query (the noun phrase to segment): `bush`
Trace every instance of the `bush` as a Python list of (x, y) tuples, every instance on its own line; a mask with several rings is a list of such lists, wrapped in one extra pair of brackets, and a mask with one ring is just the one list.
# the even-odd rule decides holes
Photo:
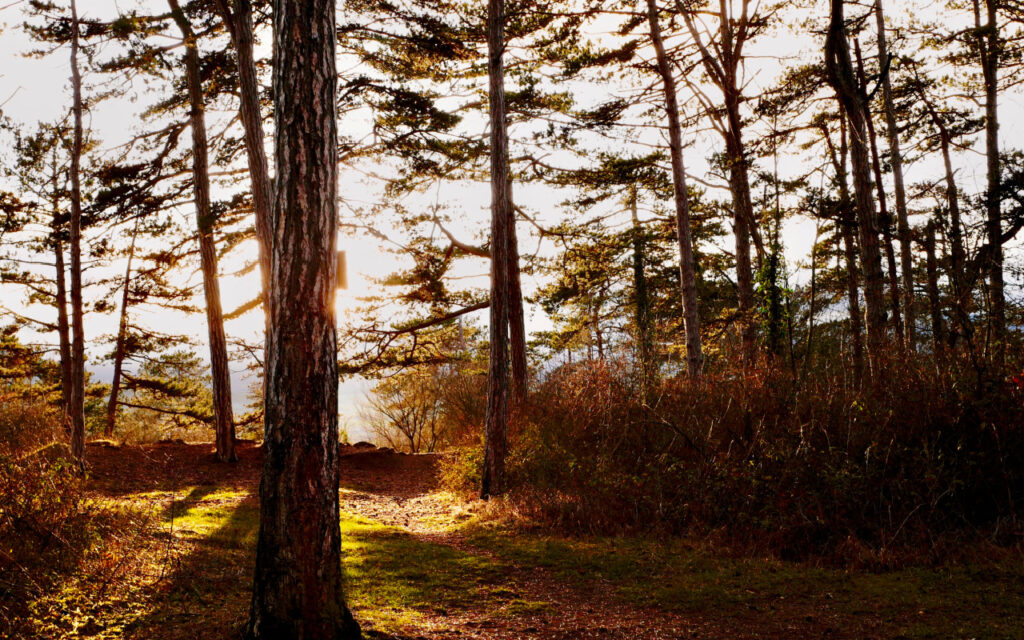
[(19, 625), (28, 624), (25, 613), (29, 603), (46, 592), (50, 584), (80, 565), (85, 553), (97, 544), (108, 530), (120, 520), (114, 513), (85, 498), (83, 494), (83, 478), (71, 460), (67, 445), (58, 440), (62, 434), (57, 413), (49, 406), (28, 401), (0, 404), (0, 637), (20, 637)]
[[(707, 536), (792, 557), (848, 555), (852, 549), (873, 562), (889, 563), (898, 556), (923, 551), (939, 552), (963, 537), (984, 534), (1000, 545), (1021, 541), (1020, 498), (1024, 491), (1024, 389), (1010, 381), (980, 389), (967, 377), (938, 373), (929, 365), (894, 367), (861, 390), (849, 382), (843, 366), (825, 367), (803, 378), (777, 368), (709, 373), (698, 380), (668, 379), (644, 393), (626, 364), (589, 362), (558, 369), (540, 383), (522, 419), (510, 430), (509, 501), (519, 513), (560, 528), (583, 533), (617, 533), (650, 529)], [(445, 479), (451, 486), (466, 482), (477, 466), (463, 456), (447, 463)]]

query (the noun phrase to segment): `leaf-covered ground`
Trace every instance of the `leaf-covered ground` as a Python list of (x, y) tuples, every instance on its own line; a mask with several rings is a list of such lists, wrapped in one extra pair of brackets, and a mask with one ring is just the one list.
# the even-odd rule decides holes
[[(351, 604), (369, 638), (471, 638), (1024, 638), (1024, 559), (1004, 551), (983, 564), (877, 573), (832, 570), (774, 560), (730, 557), (693, 541), (559, 538), (491, 524), (478, 504), (461, 502), (435, 490), (435, 458), (347, 446), (342, 459), (342, 533)], [(96, 542), (74, 573), (53, 581), (56, 586), (32, 602), (21, 638), (237, 639), (247, 616), (258, 512), (259, 448), (243, 444), (238, 465), (217, 465), (208, 445), (178, 444), (137, 447), (89, 446), (92, 498), (136, 515), (134, 528)]]

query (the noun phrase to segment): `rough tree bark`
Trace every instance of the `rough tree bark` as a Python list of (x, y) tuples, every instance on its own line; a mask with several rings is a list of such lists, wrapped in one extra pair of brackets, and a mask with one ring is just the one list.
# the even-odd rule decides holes
[(118, 400), (119, 396), (128, 324), (128, 309), (132, 267), (138, 230), (138, 218), (134, 226), (125, 274), (122, 296), (119, 325), (115, 346), (114, 368), (107, 408), (106, 422), (104, 435), (107, 439), (112, 438), (115, 425)]
[(703, 363), (696, 286), (695, 262), (691, 232), (689, 207), (676, 84), (662, 37), (656, 0), (647, 0), (647, 15), (651, 37), (657, 57), (657, 69), (662, 81), (668, 129), (674, 191), (675, 213), (680, 260), (681, 293), (686, 337), (687, 371), (690, 376), (699, 376)]
[(859, 232), (861, 264), (864, 275), (865, 302), (867, 309), (868, 359), (872, 369), (882, 359), (885, 345), (886, 319), (883, 284), (884, 280), (879, 243), (879, 226), (872, 195), (872, 186), (865, 113), (866, 98), (855, 76), (844, 20), (844, 0), (831, 0), (831, 19), (825, 46), (829, 82), (834, 87), (850, 126), (850, 154), (853, 172), (854, 194)]
[(218, 277), (217, 259), (214, 236), (214, 216), (211, 209), (208, 164), (208, 150), (205, 117), (205, 101), (200, 73), (200, 62), (196, 38), (189, 20), (182, 11), (177, 0), (168, 0), (172, 15), (184, 38), (186, 76), (188, 89), (192, 138), (193, 184), (201, 267), (203, 280), (211, 365), (212, 388), (216, 434), (216, 454), (219, 461), (234, 461), (236, 457), (234, 447), (235, 437), (232, 406), (230, 373)]
[(341, 561), (339, 510), (338, 374), (335, 311), (337, 208), (337, 130), (336, 119), (335, 2), (328, 0), (273, 0), (275, 44), (274, 68), (276, 181), (272, 219), (267, 222), (272, 239), (266, 352), (264, 464), (260, 490), (260, 517), (252, 602), (247, 632), (249, 640), (358, 639), (361, 633), (345, 602)]
[(75, 0), (71, 0), (70, 4), (72, 33), (70, 62), (72, 78), (73, 102), (73, 137), (70, 172), (71, 188), (70, 251), (70, 293), (73, 331), (71, 349), (71, 391), (69, 395), (69, 410), (71, 426), (72, 456), (78, 466), (84, 470), (85, 466), (84, 374), (84, 340), (81, 247), (82, 225), (82, 207), (80, 165), (83, 146), (83, 108), (81, 75), (78, 64), (79, 42), (79, 19)]
[(489, 94), (491, 195), (492, 199), (491, 249), (490, 342), (487, 403), (485, 423), (484, 463), (480, 496), (485, 499), (504, 492), (504, 471), (509, 397), (509, 338), (508, 329), (510, 293), (509, 276), (511, 259), (509, 226), (513, 218), (509, 174), (503, 58), (504, 50), (504, 0), (487, 0), (487, 27)]
[(903, 157), (899, 137), (890, 74), (888, 73), (889, 59), (884, 13), (881, 0), (876, 0), (875, 4), (877, 31), (879, 68), (881, 72), (883, 107), (893, 179), (899, 241), (901, 274), (904, 285), (903, 292), (903, 303), (906, 347), (911, 351), (916, 350), (916, 318), (912, 247), (903, 170)]

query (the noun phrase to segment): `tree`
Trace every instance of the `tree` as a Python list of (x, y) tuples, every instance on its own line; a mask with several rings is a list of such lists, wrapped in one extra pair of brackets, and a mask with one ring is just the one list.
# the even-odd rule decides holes
[(692, 376), (699, 375), (703, 361), (693, 247), (690, 224), (689, 197), (687, 192), (686, 175), (682, 144), (682, 137), (676, 83), (662, 37), (658, 7), (655, 0), (647, 0), (647, 17), (651, 39), (655, 49), (657, 70), (661, 79), (669, 139), (677, 232), (680, 257), (679, 267), (686, 339), (687, 372)]
[(849, 142), (853, 176), (854, 196), (859, 231), (861, 266), (863, 271), (868, 335), (867, 352), (873, 370), (882, 357), (885, 341), (886, 316), (883, 293), (883, 275), (879, 245), (879, 228), (877, 214), (872, 197), (872, 187), (866, 122), (867, 118), (867, 94), (856, 78), (846, 31), (844, 12), (844, 0), (831, 0), (831, 12), (825, 47), (825, 60), (829, 82), (834, 88), (850, 126)]
[(404, 450), (414, 454), (423, 452), (432, 453), (445, 442), (445, 431), (442, 387), (446, 373), (439, 364), (400, 372), (377, 383), (367, 397), (365, 410), (360, 415), (378, 441), (398, 450)]
[(491, 213), (490, 353), (488, 373), (488, 397), (484, 436), (484, 462), (480, 496), (485, 499), (504, 492), (504, 469), (508, 411), (509, 341), (508, 332), (511, 279), (508, 267), (513, 259), (512, 251), (514, 220), (509, 179), (508, 146), (505, 99), (503, 58), (505, 45), (504, 32), (504, 0), (487, 0), (487, 29), (490, 127)]
[(297, 640), (301, 638), (336, 639), (360, 638), (360, 630), (346, 605), (341, 564), (338, 488), (338, 370), (334, 304), (336, 279), (337, 188), (336, 62), (335, 4), (326, 0), (275, 0), (273, 4), (276, 45), (273, 76), (275, 115), (275, 165), (277, 169), (272, 217), (267, 226), (272, 230), (266, 351), (264, 464), (260, 492), (260, 518), (251, 609), (246, 633), (250, 639)]
[(724, 139), (726, 151), (724, 161), (733, 202), (733, 208), (738, 302), (744, 359), (749, 363), (754, 357), (755, 335), (753, 318), (754, 296), (754, 279), (750, 253), (750, 241), (754, 239), (760, 262), (765, 259), (766, 249), (760, 235), (758, 221), (754, 216), (749, 174), (749, 159), (744, 137), (744, 123), (740, 106), (747, 100), (743, 93), (744, 47), (769, 25), (772, 7), (761, 11), (760, 4), (755, 5), (751, 14), (751, 0), (741, 0), (738, 15), (731, 0), (718, 2), (718, 8), (709, 8), (718, 23), (718, 34), (709, 34), (710, 48), (693, 20), (697, 8), (688, 8), (677, 2), (691, 37), (698, 49), (706, 74), (722, 94), (722, 105), (712, 104), (694, 83), (689, 83), (705, 104), (705, 110), (714, 122), (714, 127)]
[(1001, 370), (1005, 360), (1006, 320), (1003, 263), (1001, 203), (998, 106), (999, 94), (999, 71), (1005, 43), (1001, 40), (998, 16), (998, 0), (984, 0), (984, 24), (982, 20), (981, 0), (973, 0), (972, 5), (974, 13), (976, 45), (984, 82), (986, 169), (987, 187), (985, 199), (986, 209), (986, 233), (990, 249), (986, 271), (989, 279), (989, 318), (993, 339), (991, 355), (997, 370)]
[(217, 256), (214, 237), (215, 218), (211, 208), (204, 91), (200, 74), (200, 61), (196, 36), (189, 21), (176, 0), (168, 0), (172, 16), (181, 32), (185, 47), (184, 58), (191, 118), (193, 186), (201, 267), (203, 278), (216, 424), (216, 454), (219, 461), (235, 461), (234, 442), (235, 437), (231, 395), (231, 383), (217, 266)]
[(903, 165), (903, 154), (901, 149), (890, 73), (891, 59), (888, 47), (885, 19), (882, 0), (875, 0), (875, 6), (878, 46), (878, 60), (884, 112), (889, 151), (889, 156), (893, 177), (900, 247), (901, 271), (903, 282), (903, 309), (905, 317), (905, 343), (910, 351), (914, 351), (916, 346), (916, 317), (913, 266), (913, 257)]
[(245, 144), (249, 170), (257, 239), (259, 243), (262, 295), (267, 295), (270, 264), (269, 254), (270, 238), (267, 226), (271, 213), (273, 192), (264, 143), (264, 136), (260, 103), (260, 89), (254, 52), (254, 38), (251, 0), (234, 0), (233, 11), (227, 0), (217, 0), (217, 9), (231, 36), (236, 53), (239, 101), (239, 114), (245, 133)]
[(82, 232), (81, 160), (83, 145), (83, 113), (82, 84), (78, 60), (79, 42), (79, 20), (75, 0), (71, 0), (71, 46), (70, 61), (72, 77), (73, 103), (73, 137), (70, 172), (71, 190), (70, 249), (70, 294), (72, 325), (73, 330), (71, 344), (71, 389), (68, 402), (68, 412), (70, 416), (72, 441), (72, 454), (78, 465), (85, 469), (85, 423), (84, 408), (85, 394), (84, 313), (83, 309), (81, 248)]

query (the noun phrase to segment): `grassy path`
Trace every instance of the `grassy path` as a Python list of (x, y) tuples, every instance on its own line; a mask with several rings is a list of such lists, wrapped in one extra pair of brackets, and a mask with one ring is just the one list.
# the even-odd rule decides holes
[[(351, 604), (369, 637), (411, 639), (488, 638), (1024, 638), (1024, 564), (1018, 556), (985, 566), (906, 570), (881, 574), (836, 571), (761, 559), (725, 558), (695, 543), (610, 539), (577, 540), (528, 534), (486, 525), (472, 509), (434, 492), (434, 458), (348, 448), (343, 456), (342, 533)], [(148, 524), (98, 543), (83, 571), (33, 605), (39, 638), (236, 639), (246, 618), (258, 514), (259, 449), (243, 445), (238, 466), (214, 464), (206, 446), (173, 444), (147, 447), (89, 448), (93, 466), (91, 486), (97, 500), (151, 515)]]

